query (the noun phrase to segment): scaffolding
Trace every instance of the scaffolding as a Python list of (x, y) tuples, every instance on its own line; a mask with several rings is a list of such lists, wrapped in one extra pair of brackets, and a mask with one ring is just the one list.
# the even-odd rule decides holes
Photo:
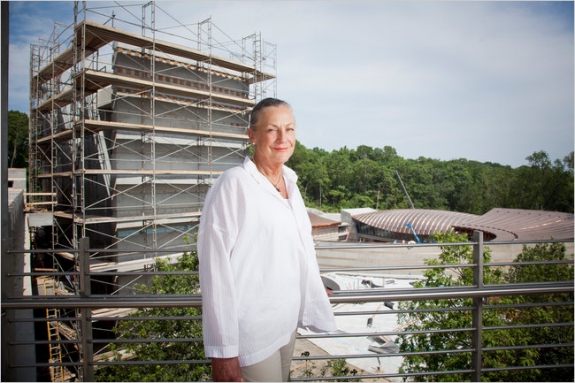
[[(155, 2), (140, 4), (130, 3), (104, 7), (97, 2), (91, 7), (85, 2), (75, 2), (73, 25), (55, 24), (52, 36), (31, 47), (30, 68), (30, 206), (40, 206), (52, 213), (51, 248), (77, 249), (81, 238), (88, 237), (92, 248), (114, 250), (91, 256), (90, 269), (143, 270), (153, 262), (154, 253), (139, 253), (137, 249), (179, 249), (197, 228), (204, 199), (209, 187), (222, 172), (241, 163), (249, 147), (247, 133), (249, 111), (262, 98), (276, 96), (276, 46), (264, 41), (259, 32), (237, 41), (232, 40), (208, 19), (192, 25), (179, 23)], [(100, 283), (100, 294), (128, 294), (134, 280), (118, 278)], [(54, 264), (61, 265), (62, 271), (77, 270), (79, 261), (75, 253), (58, 252)], [(66, 286), (73, 290), (75, 281), (70, 281)], [(46, 195), (54, 200), (41, 201)]]

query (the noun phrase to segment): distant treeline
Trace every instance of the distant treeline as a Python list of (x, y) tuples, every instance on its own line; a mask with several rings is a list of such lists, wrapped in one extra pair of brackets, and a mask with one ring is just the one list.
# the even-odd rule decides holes
[[(297, 172), (302, 193), (308, 206), (320, 208), (324, 211), (338, 211), (343, 208), (369, 207), (380, 210), (410, 208), (412, 202), (415, 208), (447, 210), (481, 215), (496, 207), (556, 211), (574, 213), (573, 151), (561, 160), (551, 160), (545, 151), (534, 152), (526, 157), (529, 165), (516, 168), (488, 162), (484, 163), (462, 159), (446, 161), (421, 157), (417, 159), (405, 159), (399, 156), (394, 148), (386, 146), (382, 149), (362, 145), (354, 149), (344, 148), (330, 152), (318, 148), (308, 149), (298, 142), (294, 153), (287, 165)], [(400, 178), (411, 200), (411, 204), (403, 189)]]

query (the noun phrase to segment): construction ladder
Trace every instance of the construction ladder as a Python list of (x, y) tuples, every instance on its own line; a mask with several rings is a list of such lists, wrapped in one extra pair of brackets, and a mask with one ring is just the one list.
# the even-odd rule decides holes
[[(47, 308), (46, 311), (47, 325), (49, 346), (50, 364), (56, 363), (60, 364), (50, 366), (51, 382), (62, 382), (66, 381), (64, 367), (62, 364), (62, 353), (60, 341), (61, 340), (60, 331), (59, 310), (54, 308)], [(44, 277), (44, 291), (45, 295), (55, 295), (56, 291), (56, 288), (54, 279), (49, 277)]]

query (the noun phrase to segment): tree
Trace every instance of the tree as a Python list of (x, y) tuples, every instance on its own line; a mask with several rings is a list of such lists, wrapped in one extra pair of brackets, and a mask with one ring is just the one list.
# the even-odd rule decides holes
[(315, 206), (322, 207), (324, 190), (329, 189), (329, 178), (327, 174), (327, 169), (322, 158), (328, 153), (320, 149), (308, 150), (297, 140), (294, 153), (286, 164), (298, 174), (298, 183), (307, 206)]
[[(200, 317), (202, 309), (193, 307), (183, 307), (163, 308), (141, 308), (129, 316), (151, 318), (170, 317), (171, 319), (133, 320), (120, 321), (115, 329), (117, 339), (166, 339), (161, 342), (127, 343), (116, 346), (111, 344), (113, 352), (112, 360), (122, 360), (122, 354), (131, 355), (134, 360), (151, 362), (144, 365), (115, 365), (107, 366), (96, 371), (96, 381), (198, 381), (211, 379), (211, 366), (201, 364), (196, 365), (184, 363), (175, 365), (162, 365), (152, 363), (159, 360), (200, 360), (205, 359), (202, 343), (194, 340), (202, 337), (202, 331)], [(199, 294), (199, 278), (197, 274), (171, 274), (155, 276), (149, 286), (141, 285), (137, 287), (142, 294)], [(157, 259), (155, 266), (157, 271), (197, 271), (199, 262), (195, 252), (182, 254), (177, 263), (172, 265), (169, 261)], [(184, 342), (175, 340), (190, 339)], [(172, 319), (178, 317), (183, 319)]]
[(28, 168), (28, 116), (22, 112), (11, 110), (8, 113), (8, 166), (11, 168)]
[[(525, 325), (555, 323), (571, 323), (567, 326), (526, 327), (516, 331), (516, 336), (521, 337), (526, 342), (520, 344), (574, 344), (574, 329), (573, 325), (574, 315), (572, 306), (554, 305), (553, 303), (573, 302), (574, 297), (573, 293), (561, 293), (557, 294), (516, 296), (507, 298), (505, 303), (519, 305), (526, 305), (520, 310), (516, 310), (513, 314), (513, 324), (518, 326)], [(565, 260), (566, 249), (564, 243), (540, 243), (532, 247), (524, 246), (522, 253), (518, 255), (514, 265), (510, 269), (507, 276), (508, 283), (574, 281), (574, 266), (552, 262)], [(529, 356), (535, 365), (568, 364), (574, 364), (573, 347), (559, 347), (547, 348), (543, 347), (530, 350)], [(552, 375), (540, 370), (527, 371), (515, 376), (517, 380), (546, 381), (573, 381), (573, 368), (556, 368)], [(526, 357), (518, 352), (515, 357), (519, 360)], [(543, 264), (522, 264), (526, 262), (546, 262)], [(537, 305), (541, 301), (549, 304), (543, 306)]]
[[(553, 374), (548, 374), (539, 369), (513, 370), (504, 367), (518, 365), (529, 366), (573, 363), (573, 352), (571, 347), (537, 348), (529, 345), (573, 344), (573, 317), (572, 306), (548, 305), (543, 307), (520, 304), (540, 302), (573, 302), (573, 294), (557, 294), (551, 297), (532, 296), (494, 297), (488, 302), (495, 308), (483, 311), (483, 328), (493, 328), (483, 332), (483, 348), (497, 348), (511, 345), (528, 347), (505, 348), (482, 352), (483, 368), (502, 368), (502, 370), (483, 374), (483, 381), (573, 381), (573, 368), (555, 369)], [(472, 348), (470, 332), (458, 330), (472, 328), (471, 310), (472, 298), (466, 299), (440, 299), (432, 301), (401, 302), (400, 309), (415, 310), (436, 310), (430, 311), (401, 313), (398, 317), (398, 323), (409, 323), (403, 330), (419, 332), (412, 335), (407, 334), (399, 337), (400, 352), (421, 353), (406, 356), (400, 370), (405, 373), (425, 373), (414, 377), (414, 381), (470, 381), (470, 374), (433, 374), (439, 372), (468, 369), (471, 364), (471, 353), (455, 351)], [(485, 284), (519, 283), (541, 281), (573, 281), (573, 268), (564, 264), (532, 265), (520, 265), (524, 261), (541, 261), (562, 260), (565, 256), (565, 247), (560, 244), (545, 245), (541, 244), (532, 249), (525, 248), (517, 258), (517, 263), (506, 272), (496, 267), (485, 267), (483, 278)], [(439, 259), (425, 261), (429, 265), (446, 265), (446, 267), (427, 270), (424, 274), (425, 279), (415, 284), (416, 288), (428, 288), (469, 285), (473, 283), (471, 269), (448, 265), (472, 263), (472, 252), (470, 246), (442, 246)], [(446, 234), (433, 235), (438, 242), (466, 242), (466, 235)], [(536, 324), (568, 323), (559, 327), (526, 328), (517, 326)], [(486, 247), (483, 257), (485, 263), (490, 262), (490, 251)], [(438, 354), (431, 353), (440, 350), (454, 350), (454, 353)], [(429, 331), (454, 329), (448, 332), (429, 333)]]
[(573, 152), (561, 160), (552, 161), (544, 150), (536, 152), (526, 158), (530, 165), (514, 168), (493, 163), (482, 163), (463, 159), (444, 161), (422, 157), (415, 159), (402, 159), (392, 147), (377, 148), (361, 145), (354, 150), (346, 147), (330, 152), (317, 148), (310, 150), (297, 141), (296, 148), (287, 165), (296, 171), (300, 188), (306, 204), (327, 211), (337, 211), (343, 208), (373, 207), (380, 209), (411, 208), (410, 204), (396, 176), (396, 170), (400, 175), (416, 208), (423, 208), (456, 211), (481, 215), (496, 207), (573, 212)]
[(569, 155), (564, 157), (563, 160), (564, 163), (567, 169), (572, 173), (573, 173), (574, 167), (574, 152), (572, 151)]
[[(426, 373), (423, 375), (414, 377), (414, 381), (463, 381), (471, 379), (469, 374), (433, 374), (433, 372), (467, 369), (471, 362), (471, 354), (455, 352), (444, 354), (434, 354), (433, 351), (468, 349), (472, 348), (470, 331), (457, 331), (457, 329), (471, 328), (472, 320), (471, 310), (463, 308), (472, 306), (472, 299), (444, 299), (404, 302), (400, 303), (400, 310), (430, 310), (432, 311), (401, 313), (398, 316), (398, 323), (410, 323), (403, 330), (408, 331), (417, 331), (421, 333), (400, 336), (400, 352), (419, 353), (423, 354), (406, 356), (400, 369), (401, 373)], [(472, 269), (468, 267), (446, 266), (447, 267), (429, 269), (424, 272), (424, 280), (414, 283), (415, 288), (427, 288), (473, 285)], [(439, 258), (425, 261), (429, 265), (456, 265), (473, 263), (473, 253), (470, 245), (461, 246), (442, 246)], [(500, 268), (485, 268), (483, 277), (486, 284), (491, 283), (496, 284), (503, 282), (503, 274)], [(439, 243), (467, 241), (467, 235), (450, 232), (443, 234), (437, 233), (432, 236)], [(495, 326), (502, 325), (503, 321), (497, 313), (486, 312), (483, 318), (483, 326)], [(485, 248), (483, 258), (485, 263), (490, 262), (490, 250)], [(484, 341), (490, 342), (490, 334), (484, 331)], [(453, 329), (453, 331), (431, 333), (427, 331)]]

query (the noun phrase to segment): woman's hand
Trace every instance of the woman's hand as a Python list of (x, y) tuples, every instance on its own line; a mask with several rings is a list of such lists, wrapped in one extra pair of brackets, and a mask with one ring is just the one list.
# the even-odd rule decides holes
[(212, 377), (214, 382), (242, 382), (244, 381), (242, 377), (238, 357), (232, 358), (212, 358)]

